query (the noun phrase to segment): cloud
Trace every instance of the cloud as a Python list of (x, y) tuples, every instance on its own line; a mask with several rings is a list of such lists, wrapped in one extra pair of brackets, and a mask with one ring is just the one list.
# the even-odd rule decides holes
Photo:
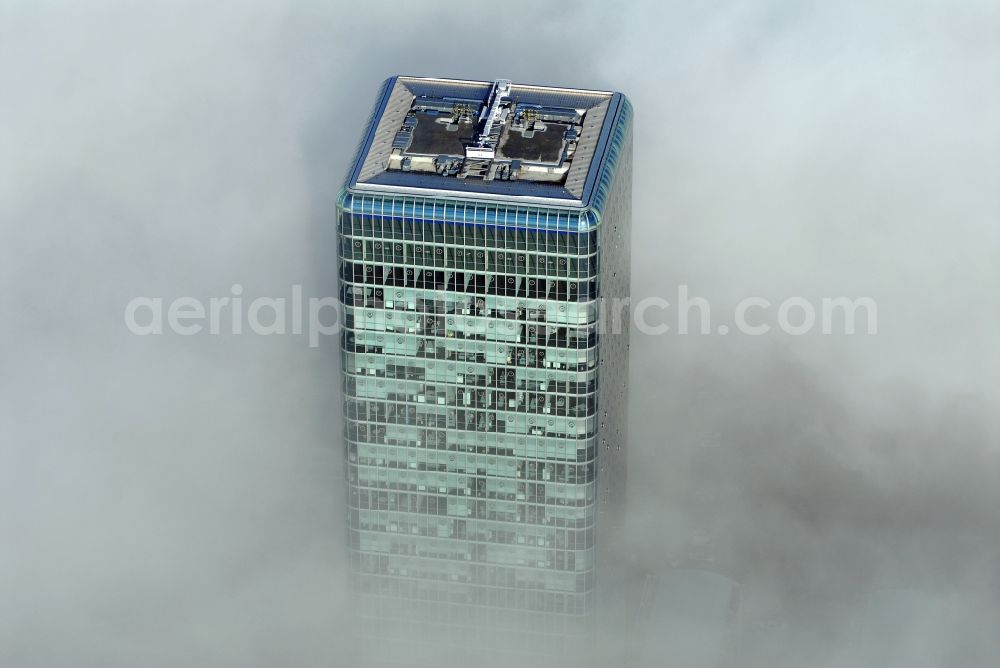
[[(748, 624), (771, 616), (791, 625), (780, 641), (787, 665), (864, 665), (865, 655), (884, 665), (922, 655), (932, 665), (982, 665), (1000, 594), (995, 483), (1000, 466), (996, 419), (1000, 382), (998, 286), (1000, 139), (1000, 51), (993, 37), (999, 16), (992, 3), (662, 3), (558, 5), (509, 2), (486, 15), (479, 5), (190, 4), (13, 4), (0, 11), (0, 272), (2, 309), (0, 387), (0, 657), (5, 665), (311, 665), (343, 663), (347, 650), (337, 343), (310, 350), (303, 337), (134, 337), (123, 327), (123, 306), (136, 295), (211, 297), (241, 282), (248, 295), (281, 296), (296, 282), (310, 295), (330, 294), (335, 279), (333, 210), (336, 193), (380, 80), (395, 72), (624, 89), (636, 106), (633, 294), (671, 294), (681, 282), (724, 308), (746, 296), (872, 296), (880, 306), (876, 337), (658, 337), (633, 340), (632, 546), (646, 568), (659, 569), (699, 531), (709, 532), (720, 568), (743, 584)], [(916, 612), (881, 650), (856, 634), (859, 611), (880, 625), (900, 601)], [(768, 653), (764, 640), (743, 647), (739, 665), (761, 665)]]

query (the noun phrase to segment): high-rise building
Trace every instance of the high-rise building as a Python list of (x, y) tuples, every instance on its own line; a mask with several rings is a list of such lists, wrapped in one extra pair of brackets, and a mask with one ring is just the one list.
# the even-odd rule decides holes
[(421, 639), (441, 630), (486, 652), (511, 647), (563, 653), (586, 647), (602, 605), (610, 607), (619, 578), (610, 552), (618, 538), (624, 500), (629, 318), (621, 307), (629, 292), (631, 176), (631, 105), (621, 93), (524, 85), (399, 76), (385, 82), (338, 204), (341, 290), (345, 328), (342, 339), (350, 550), (356, 605), (370, 632), (402, 626)]

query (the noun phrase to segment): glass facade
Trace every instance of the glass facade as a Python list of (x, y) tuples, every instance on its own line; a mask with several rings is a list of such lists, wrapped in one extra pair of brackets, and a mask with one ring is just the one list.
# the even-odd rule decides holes
[(630, 110), (626, 102), (617, 120), (596, 190), (599, 207), (525, 206), (505, 201), (345, 190), (338, 205), (340, 288), (345, 327), (342, 337), (344, 424), (352, 581), (359, 614), (376, 635), (399, 622), (423, 638), (439, 630), (476, 648), (533, 647), (559, 654), (584, 645), (593, 628), (597, 604), (598, 524), (606, 522), (611, 536), (623, 495), (628, 330), (609, 331), (601, 297), (627, 297), (630, 181)]

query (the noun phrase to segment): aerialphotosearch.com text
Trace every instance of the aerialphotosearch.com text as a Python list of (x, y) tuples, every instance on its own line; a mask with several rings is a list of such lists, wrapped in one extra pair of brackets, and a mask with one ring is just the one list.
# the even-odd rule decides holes
[[(354, 304), (344, 304), (335, 296), (305, 297), (301, 285), (292, 285), (288, 296), (245, 296), (242, 284), (232, 284), (228, 295), (200, 299), (186, 295), (174, 298), (136, 296), (125, 305), (124, 320), (129, 332), (139, 336), (162, 335), (287, 335), (306, 336), (310, 347), (318, 347), (321, 337), (337, 335), (350, 320), (347, 316), (371, 318), (379, 310), (390, 316), (377, 319), (380, 329), (421, 335), (424, 317), (438, 315), (466, 318), (516, 319), (558, 326), (596, 326), (601, 333), (620, 333), (631, 323), (632, 330), (642, 335), (740, 335), (759, 336), (777, 332), (794, 336), (816, 333), (827, 335), (877, 334), (877, 303), (870, 297), (825, 297), (818, 299), (791, 296), (776, 302), (759, 296), (742, 297), (730, 310), (725, 322), (717, 322), (711, 303), (704, 297), (692, 296), (687, 285), (679, 285), (673, 299), (653, 295), (635, 299), (609, 297), (593, 302), (575, 302), (447, 292), (404, 292), (386, 288), (373, 290)], [(419, 316), (397, 326), (390, 320), (395, 313), (412, 313)], [(357, 322), (354, 328), (371, 329), (367, 324)]]

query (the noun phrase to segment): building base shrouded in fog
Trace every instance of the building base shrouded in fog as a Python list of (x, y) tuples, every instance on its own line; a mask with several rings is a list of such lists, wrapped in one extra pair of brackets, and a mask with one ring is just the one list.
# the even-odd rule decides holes
[(352, 590), (365, 641), (402, 663), (440, 646), (489, 666), (508, 652), (554, 657), (593, 656), (603, 615), (617, 615), (622, 579), (613, 556), (623, 520), (627, 426), (629, 317), (620, 304), (629, 294), (631, 175), (631, 104), (619, 93), (487, 82), (397, 77), (386, 80), (338, 204), (345, 442)]

